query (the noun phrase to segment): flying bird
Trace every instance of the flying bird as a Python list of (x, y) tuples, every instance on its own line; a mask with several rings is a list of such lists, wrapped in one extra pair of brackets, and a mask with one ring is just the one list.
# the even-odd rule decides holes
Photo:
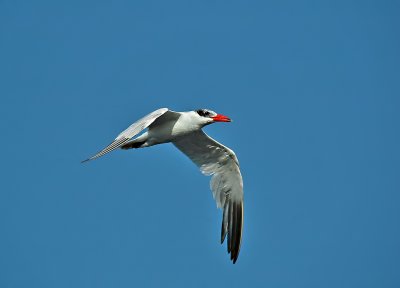
[[(238, 257), (242, 240), (243, 220), (243, 184), (238, 159), (232, 150), (216, 141), (203, 132), (202, 128), (207, 125), (218, 122), (231, 122), (230, 118), (207, 109), (185, 112), (178, 112), (172, 111), (167, 108), (161, 108), (145, 116), (131, 125), (117, 136), (113, 142), (93, 156), (81, 162), (83, 163), (98, 158), (118, 148), (127, 149), (148, 147), (169, 142), (174, 145), (197, 165), (203, 174), (211, 176), (210, 186), (218, 208), (223, 209), (221, 236), (221, 245), (227, 236), (227, 249), (234, 264)], [(136, 138), (132, 139), (147, 128), (148, 130)]]

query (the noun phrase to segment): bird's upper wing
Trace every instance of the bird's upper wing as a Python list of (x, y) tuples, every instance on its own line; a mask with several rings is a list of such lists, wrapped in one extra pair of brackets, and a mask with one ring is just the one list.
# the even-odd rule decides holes
[(167, 112), (175, 113), (176, 112), (169, 111), (168, 108), (161, 108), (145, 116), (131, 125), (117, 136), (113, 142), (93, 156), (81, 162), (86, 162), (100, 157), (122, 146), (132, 138), (151, 125), (154, 121)]
[(236, 156), (232, 150), (219, 143), (200, 130), (173, 141), (173, 144), (196, 164), (205, 175), (213, 175), (210, 184), (213, 195), (218, 207), (223, 209), (223, 218), (221, 232), (221, 243), (225, 242), (224, 241), (227, 234), (228, 236), (227, 244), (228, 248), (228, 253), (231, 253), (231, 260), (235, 263), (239, 253), (241, 243), (243, 223), (243, 184), (238, 161)]

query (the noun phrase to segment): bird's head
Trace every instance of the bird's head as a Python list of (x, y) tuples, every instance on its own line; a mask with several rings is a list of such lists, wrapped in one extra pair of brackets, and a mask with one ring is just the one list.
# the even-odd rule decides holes
[(205, 109), (200, 109), (195, 111), (196, 115), (201, 123), (203, 124), (203, 126), (217, 122), (231, 122), (231, 119), (226, 116), (217, 113), (211, 110)]

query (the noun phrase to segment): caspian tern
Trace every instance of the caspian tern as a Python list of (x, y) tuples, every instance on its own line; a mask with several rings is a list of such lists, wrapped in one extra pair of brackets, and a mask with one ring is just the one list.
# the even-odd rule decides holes
[[(100, 157), (118, 148), (126, 149), (147, 147), (159, 144), (171, 142), (197, 165), (203, 174), (212, 175), (210, 186), (218, 208), (223, 208), (223, 216), (221, 232), (221, 245), (227, 236), (227, 249), (234, 264), (237, 260), (241, 244), (243, 224), (243, 184), (238, 159), (232, 150), (216, 141), (202, 131), (202, 127), (217, 122), (231, 122), (230, 118), (207, 109), (185, 112), (176, 112), (165, 108), (161, 108), (147, 115), (131, 125), (117, 136), (114, 141), (98, 153), (82, 162), (86, 162)], [(131, 141), (131, 139), (147, 128), (149, 130)]]

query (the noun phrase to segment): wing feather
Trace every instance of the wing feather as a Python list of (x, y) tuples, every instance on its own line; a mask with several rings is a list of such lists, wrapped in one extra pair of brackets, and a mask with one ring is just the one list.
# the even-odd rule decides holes
[(218, 208), (223, 208), (223, 216), (221, 230), (221, 242), (222, 244), (228, 235), (227, 245), (228, 253), (231, 253), (231, 260), (235, 263), (239, 254), (241, 244), (243, 225), (243, 184), (238, 161), (236, 156), (232, 150), (219, 143), (200, 130), (178, 139), (173, 142), (175, 146), (192, 160), (200, 169), (203, 174), (212, 176), (210, 183), (210, 187)]
[(128, 142), (132, 138), (138, 134), (149, 126), (157, 119), (164, 114), (169, 111), (168, 108), (161, 108), (145, 116), (132, 124), (126, 129), (117, 136), (113, 142), (93, 156), (81, 162), (83, 163), (98, 158), (122, 146)]

